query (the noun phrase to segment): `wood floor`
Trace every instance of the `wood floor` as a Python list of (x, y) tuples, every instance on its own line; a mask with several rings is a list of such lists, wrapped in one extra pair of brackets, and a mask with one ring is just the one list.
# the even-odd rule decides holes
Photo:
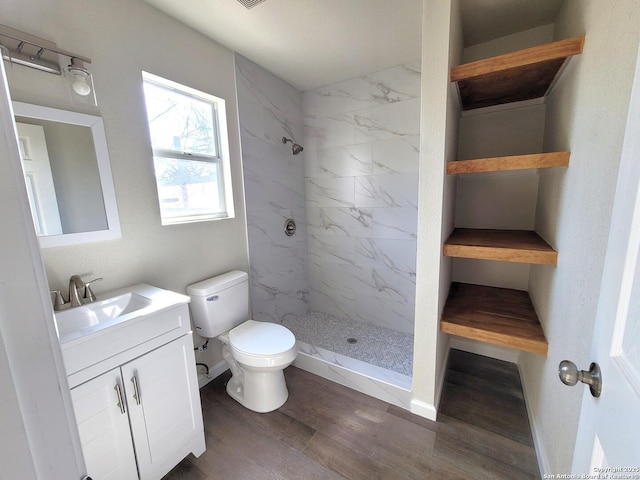
[(219, 377), (201, 390), (207, 449), (200, 458), (189, 456), (163, 480), (236, 479), (240, 480), (285, 479), (305, 480), (310, 479), (475, 479), (540, 479), (517, 368), (512, 364), (452, 349), (437, 423), (290, 366), (285, 372), (290, 395), (286, 404), (274, 413), (258, 414), (245, 409), (227, 395), (224, 386), (227, 375)]

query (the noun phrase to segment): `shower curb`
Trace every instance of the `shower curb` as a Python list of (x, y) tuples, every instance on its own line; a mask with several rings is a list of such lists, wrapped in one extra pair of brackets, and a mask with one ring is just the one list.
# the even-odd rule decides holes
[(312, 346), (304, 342), (298, 341), (298, 355), (293, 365), (304, 370), (365, 394), (407, 410), (411, 410), (411, 395), (412, 381), (411, 377), (379, 367), (320, 348)]

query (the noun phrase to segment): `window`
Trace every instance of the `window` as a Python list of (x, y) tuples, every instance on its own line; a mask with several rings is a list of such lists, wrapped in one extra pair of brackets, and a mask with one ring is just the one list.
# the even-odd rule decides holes
[(148, 73), (143, 71), (144, 92), (153, 156), (161, 219), (164, 225), (234, 217), (229, 165), (229, 153), (224, 100)]

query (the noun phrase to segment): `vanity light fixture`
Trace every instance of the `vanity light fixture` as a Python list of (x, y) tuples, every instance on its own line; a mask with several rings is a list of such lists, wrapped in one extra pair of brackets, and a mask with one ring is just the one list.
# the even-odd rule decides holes
[[(0, 24), (0, 50), (2, 54), (2, 58), (12, 64), (21, 65), (57, 75), (64, 75), (68, 80), (72, 105), (96, 105), (92, 76), (84, 66), (91, 63), (91, 59), (59, 48), (52, 42)], [(69, 65), (61, 69), (61, 65)]]
[(66, 67), (64, 71), (68, 81), (72, 104), (77, 105), (96, 105), (92, 75), (84, 66), (84, 62), (74, 57), (70, 57), (70, 64)]

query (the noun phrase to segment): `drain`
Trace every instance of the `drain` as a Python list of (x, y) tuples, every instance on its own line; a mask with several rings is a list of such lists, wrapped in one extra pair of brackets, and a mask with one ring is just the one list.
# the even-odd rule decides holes
[(351, 337), (350, 338), (346, 338), (348, 339), (346, 340), (348, 344), (354, 344), (358, 342), (359, 341), (355, 338)]

